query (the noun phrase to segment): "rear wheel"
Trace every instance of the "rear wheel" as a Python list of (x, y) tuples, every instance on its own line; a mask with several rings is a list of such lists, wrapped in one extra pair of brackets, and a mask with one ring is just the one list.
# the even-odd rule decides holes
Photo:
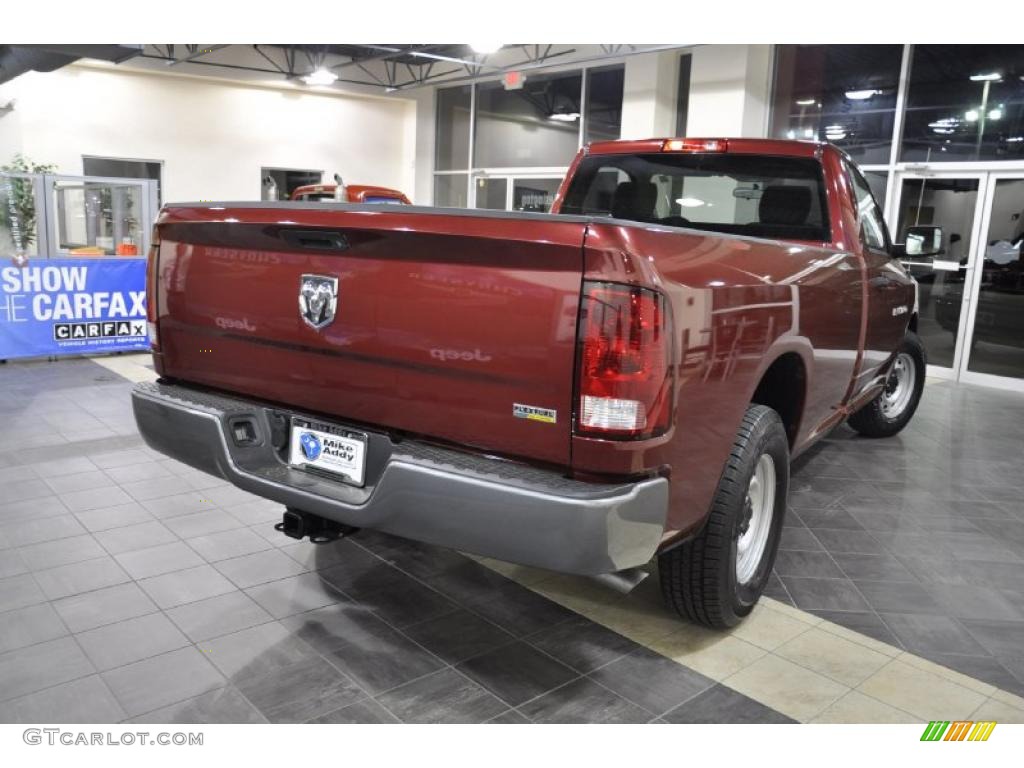
[(849, 426), (866, 437), (890, 437), (901, 431), (913, 417), (922, 395), (926, 371), (926, 361), (924, 348), (917, 334), (908, 332), (896, 355), (884, 389), (877, 397), (848, 419)]
[(785, 512), (789, 477), (789, 446), (784, 426), (777, 412), (763, 405), (752, 405), (747, 409), (714, 498), (708, 520), (700, 535), (659, 556), (659, 570), (662, 592), (667, 603), (684, 617), (713, 628), (728, 628), (736, 625), (749, 613), (760, 597), (770, 575), (777, 550)]

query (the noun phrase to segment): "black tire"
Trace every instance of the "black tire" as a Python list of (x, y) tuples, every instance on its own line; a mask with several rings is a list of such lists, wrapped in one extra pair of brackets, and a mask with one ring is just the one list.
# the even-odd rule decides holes
[[(667, 604), (685, 618), (712, 628), (728, 628), (737, 625), (752, 609), (761, 595), (772, 571), (784, 520), (789, 480), (789, 446), (785, 429), (777, 411), (762, 405), (751, 405), (746, 411), (722, 475), (704, 528), (697, 536), (659, 556), (659, 571), (662, 593)], [(749, 508), (748, 490), (760, 458), (766, 454), (771, 457), (775, 472), (774, 503), (765, 546), (752, 577), (741, 584), (737, 576), (737, 542)]]
[[(865, 437), (876, 438), (890, 437), (900, 432), (910, 421), (917, 409), (924, 387), (926, 372), (926, 354), (921, 340), (915, 333), (908, 331), (896, 354), (896, 360), (885, 390), (865, 406), (849, 417), (848, 423), (852, 428)], [(903, 405), (895, 410), (886, 407), (887, 400), (894, 387), (898, 385), (896, 368), (901, 358), (911, 361), (907, 365), (912, 365), (914, 378), (909, 397)]]

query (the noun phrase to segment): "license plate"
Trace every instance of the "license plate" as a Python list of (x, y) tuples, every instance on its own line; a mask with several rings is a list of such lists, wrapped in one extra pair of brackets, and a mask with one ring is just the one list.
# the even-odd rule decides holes
[(301, 419), (292, 419), (289, 462), (294, 466), (316, 469), (336, 475), (343, 481), (360, 487), (364, 485), (364, 476), (367, 438), (365, 434), (340, 427)]

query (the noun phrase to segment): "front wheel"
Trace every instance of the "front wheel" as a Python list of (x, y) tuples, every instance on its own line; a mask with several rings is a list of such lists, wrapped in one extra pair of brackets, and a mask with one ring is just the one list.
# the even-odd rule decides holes
[(848, 419), (848, 424), (860, 434), (872, 438), (893, 436), (902, 430), (909, 422), (917, 409), (923, 390), (926, 372), (926, 360), (924, 347), (917, 335), (908, 331), (897, 353), (884, 388), (880, 394)]
[(713, 628), (732, 628), (748, 615), (760, 597), (773, 567), (785, 513), (789, 476), (789, 446), (784, 426), (777, 412), (763, 405), (751, 405), (746, 411), (718, 486), (707, 522), (698, 536), (659, 556), (659, 572), (662, 591), (666, 602), (684, 617)]

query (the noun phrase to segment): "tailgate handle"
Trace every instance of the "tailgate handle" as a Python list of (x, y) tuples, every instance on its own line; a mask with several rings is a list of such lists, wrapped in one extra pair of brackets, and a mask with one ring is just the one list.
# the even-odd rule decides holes
[(291, 245), (306, 249), (327, 250), (346, 250), (349, 246), (347, 239), (340, 232), (315, 230), (282, 230), (280, 234), (282, 238)]

